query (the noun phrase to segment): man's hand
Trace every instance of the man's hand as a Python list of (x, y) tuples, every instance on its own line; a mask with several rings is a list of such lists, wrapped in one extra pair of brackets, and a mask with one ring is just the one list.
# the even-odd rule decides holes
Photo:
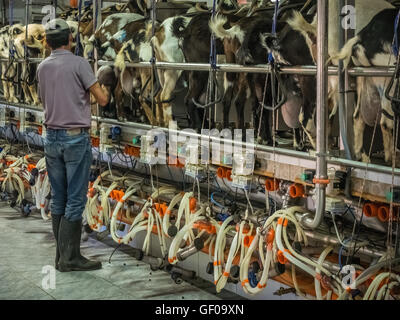
[(110, 99), (110, 91), (103, 85), (100, 86), (100, 85), (97, 81), (94, 85), (89, 88), (90, 92), (94, 97), (99, 105), (104, 107), (105, 106), (107, 105)]

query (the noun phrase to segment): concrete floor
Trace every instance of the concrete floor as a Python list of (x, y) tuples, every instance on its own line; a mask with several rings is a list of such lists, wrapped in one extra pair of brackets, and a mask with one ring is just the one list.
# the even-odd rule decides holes
[(43, 221), (39, 214), (32, 214), (28, 217), (22, 217), (18, 211), (11, 209), (4, 203), (0, 203), (0, 300), (22, 299), (27, 300), (76, 300), (80, 299), (91, 300), (131, 300), (142, 299), (175, 300), (189, 299), (202, 300), (231, 299), (242, 299), (237, 295), (226, 291), (216, 296), (214, 284), (198, 279), (191, 283), (185, 282), (179, 285), (175, 284), (168, 273), (161, 271), (151, 271), (149, 265), (138, 261), (125, 252), (118, 250), (113, 254), (110, 264), (109, 258), (114, 248), (91, 237), (81, 244), (82, 254), (89, 258), (103, 262), (103, 269), (87, 272), (72, 272), (62, 273), (55, 270), (55, 289), (42, 287), (42, 283), (48, 274), (41, 272), (46, 265), (54, 266), (55, 245), (51, 227), (51, 221)]

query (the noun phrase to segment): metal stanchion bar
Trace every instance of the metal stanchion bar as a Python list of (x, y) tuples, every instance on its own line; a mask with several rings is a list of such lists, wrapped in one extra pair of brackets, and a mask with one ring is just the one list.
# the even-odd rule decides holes
[[(349, 76), (378, 77), (389, 77), (393, 76), (395, 70), (394, 67), (356, 67), (348, 69)], [(259, 65), (249, 66), (230, 64), (217, 64), (217, 72), (253, 73), (271, 73), (270, 65)], [(202, 63), (181, 63), (159, 62), (155, 63), (156, 68), (161, 69), (195, 71), (210, 71), (210, 65)], [(316, 66), (281, 66), (279, 70), (283, 74), (290, 74), (313, 75), (317, 75), (317, 70)], [(126, 67), (139, 68), (151, 68), (151, 62), (141, 62), (139, 63), (126, 63)], [(338, 67), (328, 67), (328, 75), (333, 76), (337, 76), (338, 72)], [(98, 60), (98, 65), (101, 66), (108, 65), (113, 66), (115, 62), (111, 61)], [(39, 63), (44, 59), (38, 58), (28, 58), (29, 62), (34, 63)], [(24, 62), (24, 59), (16, 59), (15, 62)], [(8, 59), (2, 58), (0, 62), (8, 62)]]

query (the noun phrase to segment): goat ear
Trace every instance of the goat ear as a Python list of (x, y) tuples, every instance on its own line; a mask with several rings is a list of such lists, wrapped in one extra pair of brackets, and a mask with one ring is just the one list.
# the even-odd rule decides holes
[(276, 36), (270, 33), (264, 33), (260, 34), (260, 39), (262, 47), (263, 47), (267, 50), (271, 52), (274, 47), (274, 43), (276, 40)]

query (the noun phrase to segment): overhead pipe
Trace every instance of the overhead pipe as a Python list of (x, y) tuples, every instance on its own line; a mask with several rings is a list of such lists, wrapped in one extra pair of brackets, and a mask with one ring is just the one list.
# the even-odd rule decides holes
[[(271, 73), (271, 66), (262, 64), (253, 66), (233, 64), (216, 64), (217, 71), (222, 72), (247, 73)], [(392, 67), (355, 67), (348, 70), (349, 75), (353, 76), (374, 77), (392, 77), (396, 69)], [(205, 63), (182, 63), (160, 62), (155, 62), (156, 68), (160, 69), (175, 70), (198, 71), (210, 71), (210, 65)], [(282, 74), (291, 74), (312, 75), (316, 75), (318, 72), (316, 66), (281, 66), (278, 71)], [(127, 62), (125, 67), (140, 68), (151, 68), (151, 62), (143, 62), (131, 63)], [(338, 67), (332, 66), (327, 69), (328, 74), (334, 76), (338, 76)], [(100, 60), (98, 65), (104, 65), (113, 66), (115, 62)]]
[[(354, 67), (347, 70), (348, 74), (353, 77), (361, 76), (364, 77), (392, 77), (395, 71), (395, 67)], [(217, 64), (217, 72), (251, 73), (271, 73), (271, 69), (269, 65), (262, 64), (253, 66), (233, 64)], [(170, 70), (201, 71), (210, 71), (210, 65), (205, 63), (183, 63), (163, 62), (155, 62), (155, 67), (159, 69)], [(279, 70), (280, 74), (293, 74), (308, 75), (312, 76), (317, 74), (317, 67), (310, 65), (312, 66), (281, 66)], [(145, 62), (131, 63), (127, 62), (125, 66), (135, 68), (141, 68), (150, 69), (152, 65), (150, 62)], [(330, 66), (328, 69), (328, 75), (333, 76), (338, 76), (338, 67)], [(113, 66), (114, 62), (112, 61), (98, 60), (98, 66)], [(27, 60), (31, 63), (39, 63), (43, 61), (43, 58), (28, 58)], [(15, 62), (25, 62), (25, 59), (15, 59)], [(0, 62), (8, 62), (8, 59), (2, 58), (1, 57)], [(87, 59), (90, 63), (95, 60)]]
[(328, 72), (326, 63), (327, 59), (328, 37), (327, 38), (328, 22), (328, 1), (324, 0), (318, 0), (317, 5), (317, 14), (318, 18), (317, 33), (317, 113), (316, 117), (317, 121), (316, 129), (317, 133), (316, 152), (316, 175), (315, 180), (317, 200), (314, 219), (305, 218), (303, 222), (307, 228), (315, 229), (321, 224), (325, 210), (327, 170), (327, 132), (326, 127), (327, 122), (328, 92)]

